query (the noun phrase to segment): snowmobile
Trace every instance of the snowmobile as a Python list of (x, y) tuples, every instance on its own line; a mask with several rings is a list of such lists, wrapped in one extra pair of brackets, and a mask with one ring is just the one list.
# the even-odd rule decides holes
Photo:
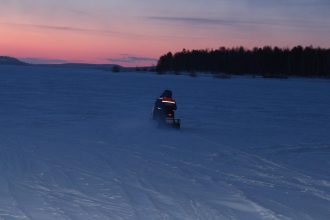
[(181, 125), (181, 120), (176, 118), (174, 112), (177, 108), (176, 103), (174, 99), (172, 99), (172, 94), (169, 90), (165, 90), (163, 94), (156, 100), (153, 110), (153, 120), (154, 120), (158, 123), (158, 127), (173, 127), (179, 129), (180, 129)]
[(157, 123), (158, 127), (172, 127), (178, 129), (180, 129), (181, 125), (181, 119), (178, 119), (174, 117), (174, 111), (172, 110), (161, 110), (157, 109), (156, 111), (154, 108), (153, 114), (153, 118)]

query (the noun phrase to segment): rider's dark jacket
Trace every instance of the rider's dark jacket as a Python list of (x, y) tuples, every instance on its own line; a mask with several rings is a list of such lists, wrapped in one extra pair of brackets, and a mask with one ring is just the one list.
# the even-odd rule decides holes
[(167, 90), (155, 101), (155, 103), (153, 111), (153, 117), (154, 119), (158, 117), (166, 117), (166, 115), (170, 112), (173, 117), (174, 117), (174, 112), (177, 108), (177, 106), (176, 102), (172, 97), (172, 92)]

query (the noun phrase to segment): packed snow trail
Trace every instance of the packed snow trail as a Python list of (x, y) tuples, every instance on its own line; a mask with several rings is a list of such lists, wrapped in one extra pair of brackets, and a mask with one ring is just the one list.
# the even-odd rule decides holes
[[(172, 219), (330, 219), (330, 138), (328, 134), (330, 127), (330, 89), (328, 80), (272, 80), (245, 78), (234, 78), (230, 80), (220, 80), (209, 77), (161, 76), (148, 73), (114, 73), (100, 71), (34, 67), (4, 67), (0, 68), (0, 172), (0, 219), (46, 219), (139, 219), (143, 220)], [(157, 129), (150, 119), (151, 108), (156, 97), (166, 88), (172, 89), (179, 106), (177, 114), (183, 121), (182, 131)]]

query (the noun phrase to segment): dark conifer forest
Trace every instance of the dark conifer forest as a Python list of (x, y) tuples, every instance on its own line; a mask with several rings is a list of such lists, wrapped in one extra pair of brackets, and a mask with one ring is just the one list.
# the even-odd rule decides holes
[(250, 50), (243, 47), (229, 48), (222, 47), (215, 50), (183, 50), (174, 54), (170, 52), (160, 57), (157, 66), (157, 71), (160, 73), (171, 71), (178, 73), (182, 71), (186, 71), (192, 73), (201, 72), (223, 73), (240, 75), (247, 74), (260, 75), (272, 77), (307, 76), (308, 77), (330, 77), (330, 49), (297, 46), (292, 48), (282, 48), (266, 46), (262, 48), (255, 48)]

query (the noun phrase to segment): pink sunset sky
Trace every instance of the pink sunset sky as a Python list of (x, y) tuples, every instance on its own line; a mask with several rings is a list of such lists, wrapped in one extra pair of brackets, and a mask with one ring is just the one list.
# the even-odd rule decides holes
[(180, 51), (184, 48), (189, 49), (215, 49), (221, 46), (231, 47), (236, 46), (243, 46), (248, 48), (267, 45), (285, 47), (290, 47), (296, 45), (330, 47), (330, 30), (329, 19), (330, 3), (326, 0), (279, 0), (273, 1), (251, 0), (238, 0), (234, 1), (224, 0), (169, 0), (165, 1), (155, 0), (59, 0), (0, 0), (0, 55), (13, 56), (31, 63), (57, 63), (76, 62), (99, 63), (115, 63), (125, 66), (133, 66), (154, 65), (162, 54), (172, 51)]

